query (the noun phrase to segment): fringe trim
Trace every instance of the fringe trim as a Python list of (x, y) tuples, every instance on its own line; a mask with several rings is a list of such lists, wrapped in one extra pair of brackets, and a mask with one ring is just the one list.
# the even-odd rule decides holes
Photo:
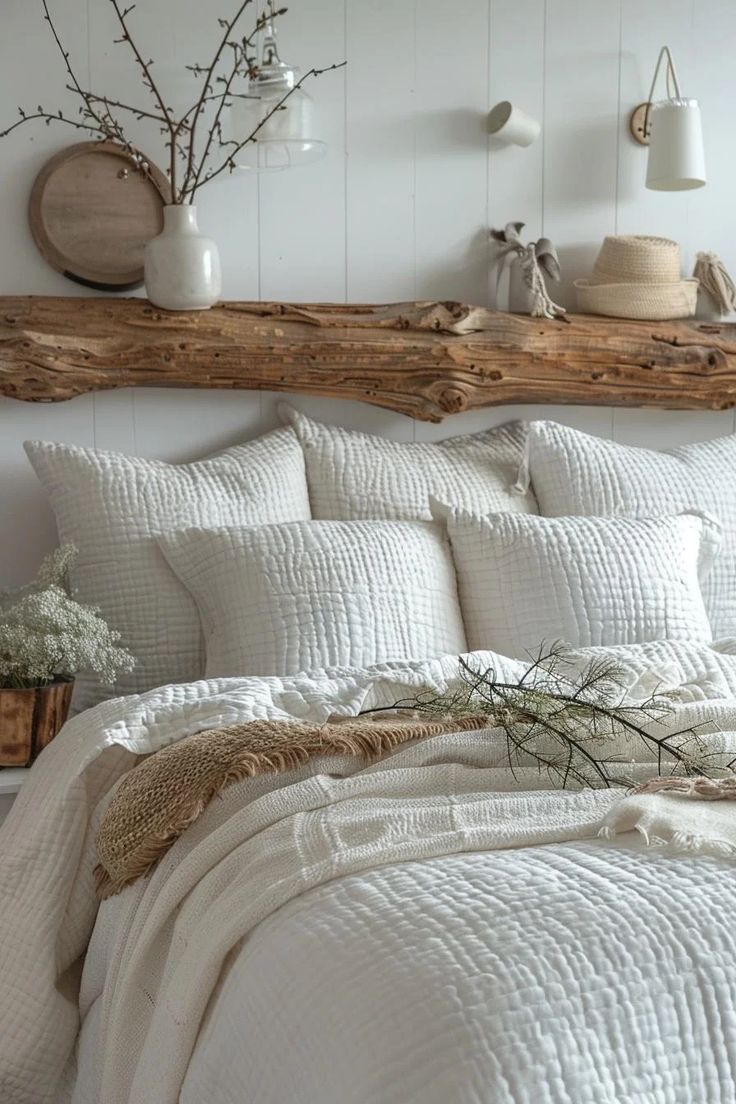
[[(384, 719), (376, 721), (345, 718), (342, 722), (326, 724), (320, 728), (298, 722), (274, 723), (274, 732), (283, 732), (285, 727), (296, 730), (294, 742), (285, 748), (256, 751), (241, 751), (233, 761), (222, 766), (220, 771), (202, 783), (202, 788), (182, 803), (180, 790), (174, 794), (178, 806), (163, 830), (149, 832), (121, 856), (107, 847), (108, 838), (117, 844), (120, 837), (119, 822), (125, 815), (130, 799), (123, 784), (113, 800), (98, 830), (97, 841), (98, 862), (94, 869), (95, 888), (99, 900), (107, 900), (150, 872), (186, 829), (196, 822), (211, 801), (232, 783), (266, 773), (280, 773), (303, 766), (313, 758), (327, 754), (344, 754), (372, 761), (388, 753), (401, 744), (445, 733), (483, 728), (488, 726), (488, 717), (483, 714), (428, 721), (401, 722), (391, 725)], [(205, 757), (210, 754), (207, 737), (222, 739), (230, 734), (242, 736), (250, 729), (263, 733), (264, 722), (255, 722), (249, 725), (231, 726), (198, 734), (151, 756), (132, 771), (130, 776), (139, 782), (147, 764), (164, 765), (163, 754), (168, 753), (166, 762), (190, 741), (198, 740), (198, 753)]]
[[(728, 841), (683, 831), (674, 831), (669, 838), (650, 833), (644, 825), (638, 823), (633, 827), (644, 839), (647, 846), (659, 850), (667, 850), (696, 855), (712, 855), (729, 858), (736, 858), (736, 845)], [(619, 834), (616, 829), (608, 825), (603, 825), (598, 832), (598, 837), (608, 840), (612, 840)]]

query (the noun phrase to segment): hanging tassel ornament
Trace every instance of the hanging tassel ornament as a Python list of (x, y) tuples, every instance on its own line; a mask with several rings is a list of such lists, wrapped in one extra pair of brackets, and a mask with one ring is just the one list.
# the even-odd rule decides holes
[(701, 290), (705, 292), (712, 299), (716, 312), (722, 315), (732, 313), (736, 308), (736, 285), (717, 254), (710, 252), (698, 252), (693, 272), (693, 276), (699, 280)]

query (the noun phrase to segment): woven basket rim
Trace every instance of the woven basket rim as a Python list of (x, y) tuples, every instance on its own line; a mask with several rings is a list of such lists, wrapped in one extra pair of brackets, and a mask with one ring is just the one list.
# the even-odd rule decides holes
[(5, 693), (21, 694), (24, 693), (35, 693), (39, 691), (55, 689), (60, 686), (74, 685), (75, 677), (68, 677), (58, 676), (50, 682), (38, 684), (26, 687), (10, 687), (0, 686), (0, 694)]
[(680, 245), (672, 239), (645, 235), (608, 235), (604, 239), (593, 266), (592, 282), (597, 284), (634, 282), (639, 283), (678, 283), (681, 279)]
[(695, 313), (699, 280), (688, 277), (676, 283), (654, 284), (624, 283), (604, 285), (590, 283), (586, 280), (574, 280), (579, 305), (595, 313), (617, 317), (644, 320), (665, 320), (675, 318), (692, 317)]
[(635, 291), (639, 295), (645, 294), (647, 289), (670, 291), (685, 286), (698, 285), (700, 281), (693, 277), (683, 277), (677, 281), (640, 282), (634, 281), (613, 281), (606, 283), (599, 283), (583, 278), (574, 281), (574, 287), (579, 288), (587, 288), (597, 291), (602, 291), (614, 289), (625, 289)]

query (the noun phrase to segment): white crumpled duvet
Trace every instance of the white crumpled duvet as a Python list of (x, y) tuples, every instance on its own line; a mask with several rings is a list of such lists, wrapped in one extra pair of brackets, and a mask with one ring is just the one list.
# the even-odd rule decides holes
[[(94, 829), (112, 785), (143, 755), (203, 728), (263, 716), (320, 719), (394, 701), (413, 685), (442, 685), (457, 674), (456, 659), (286, 679), (244, 679), (176, 686), (104, 704), (73, 719), (35, 767), (0, 836), (0, 1100), (5, 1104), (72, 1101), (76, 1104), (287, 1104), (453, 1104), (457, 1102), (736, 1102), (736, 880), (729, 860), (647, 850), (633, 832), (611, 842), (596, 839), (602, 817), (620, 797), (613, 792), (562, 794), (539, 790), (540, 780), (511, 778), (493, 732), (449, 734), (406, 747), (371, 768), (343, 758), (232, 785), (178, 842), (152, 874), (97, 909), (92, 880)], [(650, 693), (654, 680), (679, 689), (676, 727), (712, 717), (731, 739), (736, 726), (736, 658), (727, 646), (656, 644), (615, 650), (631, 670), (631, 695)], [(515, 663), (485, 655), (511, 674)]]

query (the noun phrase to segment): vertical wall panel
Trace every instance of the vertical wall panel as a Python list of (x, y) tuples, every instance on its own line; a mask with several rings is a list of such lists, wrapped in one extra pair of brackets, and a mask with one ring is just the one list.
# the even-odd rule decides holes
[(488, 83), (488, 0), (465, 0), (460, 19), (456, 8), (444, 0), (418, 0), (416, 27), (415, 181), (416, 293), (419, 298), (457, 299), (477, 303), (487, 302), (488, 249), (487, 244), (487, 143), (486, 126)]
[[(544, 116), (544, 64), (545, 0), (490, 0), (489, 71), (488, 109), (500, 101), (509, 100), (542, 123)], [(509, 221), (525, 222), (524, 240), (532, 240), (540, 237), (542, 229), (545, 132), (544, 127), (540, 136), (530, 147), (507, 146), (491, 136), (488, 141), (488, 227), (502, 228)], [(502, 295), (496, 300), (496, 274), (491, 274), (490, 299), (504, 310), (507, 305), (507, 278), (502, 283)], [(523, 60), (519, 59), (523, 43)]]
[(389, 301), (415, 297), (414, 154), (415, 130), (415, 34), (416, 0), (347, 0), (346, 44), (348, 61), (346, 106), (347, 170), (347, 296), (350, 301)]
[(619, 0), (546, 0), (546, 14), (544, 209), (543, 230), (558, 246), (563, 273), (559, 294), (562, 305), (575, 306), (573, 279), (589, 271), (603, 236), (615, 230), (615, 220), (620, 10)]
[(689, 193), (690, 207), (690, 240), (692, 259), (698, 250), (713, 250), (722, 257), (732, 274), (736, 274), (736, 178), (734, 124), (734, 103), (736, 99), (736, 5), (730, 0), (691, 0), (692, 14), (691, 34), (692, 42), (687, 68), (682, 67), (680, 75), (684, 93), (700, 100), (702, 109), (705, 151), (708, 182), (705, 187)]
[(683, 412), (632, 410), (619, 409), (614, 412), (614, 434), (617, 441), (635, 446), (659, 449), (711, 439), (733, 431), (733, 412)]
[[(88, 139), (88, 135), (61, 123), (46, 126), (42, 121), (30, 122), (2, 140), (0, 148), (0, 193), (3, 197), (0, 212), (0, 294), (87, 294), (84, 288), (72, 285), (43, 261), (30, 236), (27, 219), (28, 198), (34, 178), (48, 158), (69, 144)], [(52, 113), (61, 108), (68, 117), (76, 118), (78, 100), (64, 88), (68, 81), (62, 58), (43, 19), (41, 6), (22, 0), (3, 0), (0, 41), (0, 131), (18, 120), (18, 106), (32, 112), (39, 103)], [(57, 28), (79, 71), (80, 80), (88, 80), (87, 60), (86, 9), (77, 0), (59, 0), (52, 6)]]
[[(327, 73), (304, 84), (313, 99), (316, 130), (328, 144), (327, 155), (318, 163), (289, 171), (264, 174), (259, 180), (260, 200), (260, 294), (263, 299), (345, 301), (345, 70)], [(321, 0), (318, 20), (313, 4), (301, 2), (291, 5), (287, 16), (277, 23), (279, 48), (284, 61), (299, 65), (303, 72), (312, 67), (322, 68), (345, 59), (345, 0)]]

